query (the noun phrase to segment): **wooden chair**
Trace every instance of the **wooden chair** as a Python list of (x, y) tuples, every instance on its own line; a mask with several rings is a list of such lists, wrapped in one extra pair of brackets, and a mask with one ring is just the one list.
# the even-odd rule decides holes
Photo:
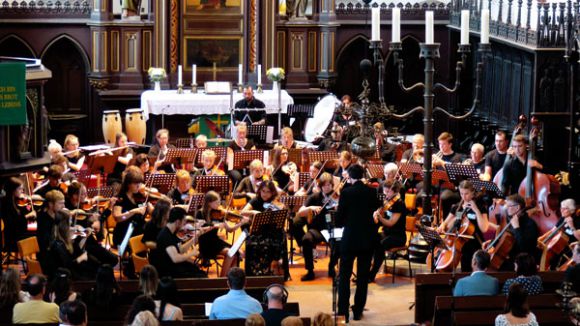
[[(386, 268), (387, 259), (392, 259), (393, 263), (392, 276), (392, 284), (395, 280), (396, 260), (401, 258), (402, 259), (407, 260), (408, 264), (409, 276), (411, 278), (413, 277), (413, 273), (410, 260), (408, 248), (408, 241), (405, 246), (397, 247), (386, 250), (385, 255), (385, 270)], [(410, 237), (407, 239), (411, 239), (416, 229), (415, 216), (406, 216), (406, 232), (410, 232)]]
[(19, 255), (21, 259), (23, 270), (26, 274), (42, 274), (42, 269), (40, 263), (36, 258), (36, 255), (39, 251), (39, 246), (37, 240), (38, 239), (34, 236), (18, 241), (17, 246), (18, 244)]
[[(145, 266), (149, 264), (148, 257), (147, 259), (148, 250), (147, 246), (142, 242), (143, 235), (140, 235), (129, 238), (129, 246), (131, 250), (131, 258), (134, 265), (135, 273), (140, 273), (141, 269)], [(145, 253), (145, 257), (139, 254)]]

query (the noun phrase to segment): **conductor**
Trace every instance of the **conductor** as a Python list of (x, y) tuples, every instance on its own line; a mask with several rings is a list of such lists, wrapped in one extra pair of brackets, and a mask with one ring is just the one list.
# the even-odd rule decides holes
[(344, 229), (341, 241), (341, 252), (339, 281), (338, 314), (345, 316), (345, 320), (349, 320), (350, 279), (353, 269), (354, 260), (357, 259), (357, 277), (353, 311), (353, 320), (361, 320), (367, 297), (368, 281), (374, 245), (379, 240), (372, 214), (382, 205), (377, 196), (376, 190), (366, 186), (361, 180), (364, 174), (364, 168), (356, 163), (348, 169), (348, 173), (350, 186), (343, 189), (340, 198), (336, 215), (336, 221), (338, 225), (343, 225)]
[(234, 117), (236, 127), (239, 123), (244, 122), (248, 125), (263, 125), (266, 123), (266, 119), (265, 104), (259, 100), (254, 97), (253, 90), (251, 86), (244, 87), (244, 98), (235, 103), (235, 109), (260, 109), (258, 110), (244, 110), (236, 111)]

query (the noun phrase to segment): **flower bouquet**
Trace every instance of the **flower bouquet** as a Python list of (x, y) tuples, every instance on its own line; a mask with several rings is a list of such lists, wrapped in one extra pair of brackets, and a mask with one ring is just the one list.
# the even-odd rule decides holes
[(161, 81), (162, 81), (168, 77), (164, 68), (160, 68), (150, 67), (148, 71), (149, 78), (151, 82), (154, 82), (155, 86), (155, 90), (159, 90), (161, 89), (160, 85)]
[(285, 79), (285, 72), (283, 68), (278, 67), (274, 67), (267, 70), (266, 73), (268, 79), (275, 82), (279, 82), (284, 79)]

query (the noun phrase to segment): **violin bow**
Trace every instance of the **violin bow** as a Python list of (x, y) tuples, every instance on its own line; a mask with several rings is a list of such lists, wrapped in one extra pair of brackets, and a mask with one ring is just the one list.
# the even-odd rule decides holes
[(316, 181), (320, 176), (323, 171), (325, 166), (329, 160), (327, 158), (323, 163), (320, 169), (313, 180), (312, 179), (312, 183), (309, 186), (307, 190), (306, 188), (306, 193), (309, 193), (316, 182)]

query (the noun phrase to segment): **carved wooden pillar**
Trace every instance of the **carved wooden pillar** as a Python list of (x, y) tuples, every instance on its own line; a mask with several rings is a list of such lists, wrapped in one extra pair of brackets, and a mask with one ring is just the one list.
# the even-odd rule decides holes
[(154, 0), (154, 40), (154, 60), (153, 60), (155, 67), (161, 67), (167, 70), (168, 66), (169, 32), (168, 33), (169, 19), (169, 0)]
[(89, 78), (90, 84), (98, 90), (102, 90), (108, 87), (110, 80), (110, 59), (109, 50), (110, 34), (108, 30), (107, 23), (113, 19), (112, 8), (112, 0), (93, 0), (93, 9), (89, 23), (91, 36), (91, 47), (90, 51), (91, 59), (91, 68), (89, 74)]
[(336, 20), (335, 7), (335, 0), (319, 0), (319, 10), (318, 18), (320, 29), (319, 41), (320, 47), (319, 54), (319, 63), (317, 76), (320, 87), (329, 89), (334, 82), (336, 77), (335, 64), (335, 48), (336, 40), (335, 40), (337, 28), (339, 25)]
[(91, 13), (91, 21), (108, 21), (113, 19), (112, 7), (112, 0), (93, 0), (93, 9)]

